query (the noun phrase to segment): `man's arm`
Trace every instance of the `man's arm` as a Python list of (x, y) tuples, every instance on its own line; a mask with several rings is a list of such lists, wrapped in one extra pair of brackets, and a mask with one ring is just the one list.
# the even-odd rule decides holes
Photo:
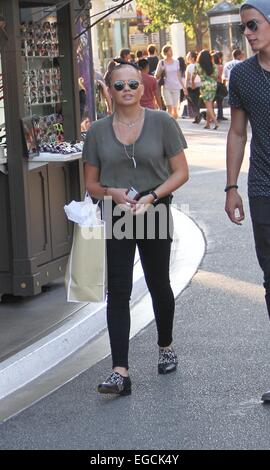
[(161, 111), (162, 109), (162, 102), (161, 98), (160, 87), (158, 87), (157, 82), (157, 80), (153, 89), (153, 92), (157, 106)]
[(186, 94), (187, 94), (188, 84), (190, 83), (191, 79), (191, 77), (190, 70), (189, 65), (186, 70), (185, 77), (185, 85), (184, 90), (186, 90)]
[[(228, 134), (227, 143), (227, 187), (237, 185), (237, 181), (240, 171), (244, 156), (246, 142), (247, 140), (247, 125), (248, 119), (244, 110), (237, 108), (231, 108), (231, 126)], [(245, 217), (244, 213), (242, 200), (236, 188), (232, 188), (227, 191), (226, 196), (226, 201), (225, 210), (228, 216), (233, 223), (240, 225), (242, 221)], [(239, 215), (235, 214), (237, 208), (239, 211)]]
[(163, 66), (162, 62), (164, 63), (161, 59), (158, 63), (157, 68), (155, 72), (155, 75), (154, 75), (157, 80), (159, 80), (159, 79), (161, 76), (162, 72), (164, 68), (164, 64)]

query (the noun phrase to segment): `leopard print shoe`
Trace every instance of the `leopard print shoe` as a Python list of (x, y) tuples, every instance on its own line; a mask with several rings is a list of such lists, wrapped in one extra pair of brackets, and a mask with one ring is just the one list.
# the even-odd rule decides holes
[(107, 378), (104, 382), (98, 385), (98, 392), (104, 394), (130, 395), (131, 393), (131, 382), (130, 377), (125, 377), (120, 374), (117, 372), (112, 372)]
[(159, 349), (158, 372), (160, 374), (166, 374), (175, 371), (177, 367), (178, 361), (177, 356), (173, 348), (168, 349), (160, 348)]

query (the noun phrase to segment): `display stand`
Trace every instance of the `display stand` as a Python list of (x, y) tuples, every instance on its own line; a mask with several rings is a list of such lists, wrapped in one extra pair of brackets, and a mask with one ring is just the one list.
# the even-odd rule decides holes
[[(73, 2), (66, 3), (50, 0), (7, 1), (1, 0), (0, 7), (6, 23), (7, 40), (1, 51), (4, 95), (5, 101), (5, 120), (7, 144), (7, 159), (0, 162), (6, 171), (0, 171), (0, 208), (1, 220), (0, 243), (0, 294), (9, 293), (16, 295), (28, 296), (40, 293), (43, 286), (64, 274), (66, 264), (72, 241), (72, 227), (65, 217), (63, 206), (73, 199), (80, 199), (84, 191), (83, 184), (83, 170), (79, 155), (61, 157), (42, 160), (42, 154), (35, 159), (27, 160), (25, 153), (25, 143), (21, 125), (22, 118), (29, 116), (35, 120), (37, 136), (40, 140), (50, 138), (68, 141), (80, 140), (80, 123), (79, 100), (74, 28), (75, 24)], [(47, 7), (48, 17), (39, 19), (39, 14), (43, 7)], [(45, 125), (51, 118), (51, 127)], [(65, 6), (56, 9), (57, 4)]]

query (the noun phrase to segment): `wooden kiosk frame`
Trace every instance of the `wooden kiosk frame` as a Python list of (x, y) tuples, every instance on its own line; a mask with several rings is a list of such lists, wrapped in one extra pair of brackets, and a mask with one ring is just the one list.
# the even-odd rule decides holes
[(66, 141), (80, 139), (80, 116), (76, 54), (74, 9), (73, 1), (67, 2), (52, 0), (0, 0), (0, 8), (6, 24), (5, 29), (7, 36), (6, 43), (1, 45), (1, 52), (5, 108), (5, 118), (7, 145), (7, 162), (4, 166), (5, 170), (0, 172), (0, 295), (7, 293), (15, 295), (28, 296), (40, 293), (43, 286), (63, 275), (72, 240), (72, 226), (65, 217), (63, 206), (71, 200), (80, 198), (83, 191), (83, 171), (80, 159), (68, 161), (44, 162), (27, 161), (23, 157), (24, 149), (21, 128), (21, 119), (24, 115), (24, 105), (22, 78), (22, 63), (20, 37), (20, 8), (30, 8), (55, 6), (60, 3), (65, 6), (57, 10), (58, 35), (62, 58), (60, 64), (63, 94), (68, 97), (67, 102), (63, 103), (63, 112), (65, 121), (64, 134)]

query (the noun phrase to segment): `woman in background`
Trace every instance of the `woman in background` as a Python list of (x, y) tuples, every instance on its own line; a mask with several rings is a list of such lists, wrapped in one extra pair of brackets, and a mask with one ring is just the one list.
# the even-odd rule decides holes
[(185, 59), (182, 57), (178, 57), (180, 71), (181, 79), (181, 83), (182, 87), (180, 91), (180, 103), (182, 103), (184, 101), (186, 93), (185, 84), (186, 65)]
[(217, 82), (218, 72), (217, 68), (215, 64), (213, 64), (211, 56), (208, 50), (202, 50), (198, 56), (197, 61), (192, 77), (192, 89), (196, 89), (195, 79), (197, 74), (201, 79), (201, 97), (203, 100), (207, 109), (205, 129), (210, 129), (210, 123), (213, 122), (215, 131), (219, 128), (219, 124), (214, 112), (214, 108), (213, 103), (215, 98), (217, 87)]
[(171, 45), (167, 45), (163, 47), (162, 52), (163, 59), (159, 61), (155, 75), (158, 81), (163, 74), (165, 74), (164, 80), (164, 84), (162, 87), (162, 95), (168, 112), (173, 118), (178, 119), (178, 110), (180, 94), (180, 90), (183, 89), (182, 79), (180, 69), (179, 61), (173, 58), (173, 51)]
[[(226, 88), (224, 84), (223, 83), (223, 68), (224, 70), (223, 63), (223, 56), (222, 52), (215, 52), (212, 56), (213, 61), (216, 66), (218, 71), (217, 84), (217, 89), (215, 99), (217, 106), (218, 111), (217, 116), (218, 121), (226, 120), (228, 119), (224, 117), (223, 112), (223, 102), (224, 98), (226, 95)], [(225, 94), (224, 92), (225, 89)]]
[(80, 118), (82, 122), (82, 119), (84, 114), (86, 103), (86, 89), (84, 81), (84, 79), (82, 76), (78, 78), (79, 95), (80, 109)]

